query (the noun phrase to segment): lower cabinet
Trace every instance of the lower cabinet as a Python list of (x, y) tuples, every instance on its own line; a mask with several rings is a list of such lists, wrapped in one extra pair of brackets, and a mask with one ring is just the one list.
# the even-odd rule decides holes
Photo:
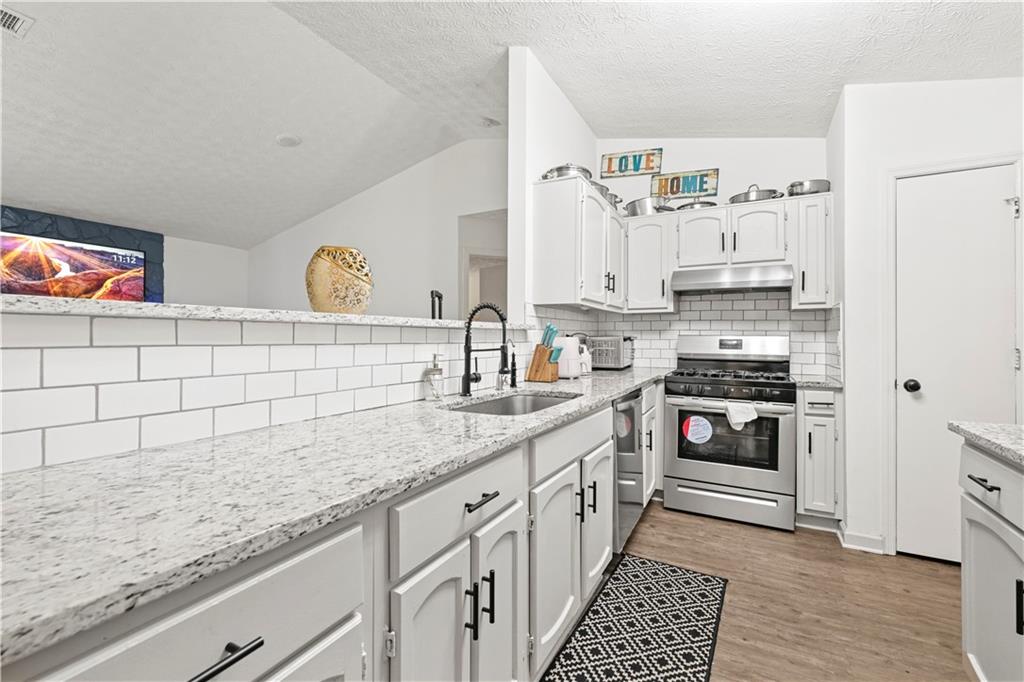
[(472, 633), (469, 626), (475, 616), (471, 611), (472, 604), (467, 598), (472, 589), (470, 541), (464, 539), (392, 590), (390, 598), (391, 624), (395, 639), (391, 668), (391, 680), (447, 680), (454, 682), (470, 679), (471, 643)]
[(582, 601), (581, 582), (580, 543), (581, 485), (578, 461), (574, 461), (532, 489), (529, 494), (529, 507), (534, 527), (530, 535), (530, 571), (529, 586), (530, 632), (535, 640), (531, 663), (533, 675), (539, 674), (541, 666), (555, 650), (563, 634), (571, 628)]
[(969, 495), (961, 494), (962, 520), (962, 631), (965, 662), (972, 667), (977, 680), (1024, 680), (1024, 531), (1013, 526)]
[(614, 443), (609, 441), (581, 459), (582, 490), (584, 501), (580, 525), (581, 529), (582, 593), (584, 602), (600, 583), (604, 569), (608, 566), (613, 553), (614, 533)]
[(642, 430), (641, 435), (643, 446), (644, 465), (643, 470), (643, 504), (647, 506), (657, 486), (657, 463), (660, 458), (660, 441), (656, 407), (651, 407), (642, 415)]
[(796, 513), (838, 519), (842, 519), (843, 460), (839, 432), (838, 392), (806, 389), (798, 392), (797, 419), (797, 480)]
[(364, 626), (361, 614), (357, 613), (326, 635), (322, 639), (277, 671), (270, 675), (269, 679), (282, 682), (301, 682), (309, 680), (366, 680), (366, 672), (364, 638)]

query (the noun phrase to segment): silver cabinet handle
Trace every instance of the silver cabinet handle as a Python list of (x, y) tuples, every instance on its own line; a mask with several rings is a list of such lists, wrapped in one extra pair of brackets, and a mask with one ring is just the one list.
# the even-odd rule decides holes
[(988, 492), (1000, 491), (1002, 487), (989, 484), (988, 479), (976, 476), (968, 473), (967, 478), (983, 488)]
[(189, 680), (189, 682), (208, 682), (263, 646), (264, 642), (263, 637), (258, 637), (241, 646), (230, 641), (223, 650), (230, 655), (221, 659)]

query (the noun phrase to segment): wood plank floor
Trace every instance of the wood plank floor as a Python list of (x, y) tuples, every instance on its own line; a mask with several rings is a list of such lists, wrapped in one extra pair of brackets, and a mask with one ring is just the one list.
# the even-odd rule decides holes
[(961, 665), (960, 634), (960, 567), (906, 556), (880, 556), (842, 548), (834, 534), (800, 529), (791, 533), (665, 510), (657, 500), (649, 506), (626, 547), (627, 552), (729, 579), (712, 672), (712, 680), (967, 680)]

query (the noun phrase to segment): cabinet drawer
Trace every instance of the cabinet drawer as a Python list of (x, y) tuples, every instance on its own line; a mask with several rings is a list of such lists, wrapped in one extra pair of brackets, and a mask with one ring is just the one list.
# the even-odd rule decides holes
[[(389, 509), (390, 576), (396, 580), (497, 514), (525, 491), (522, 448), (515, 448), (489, 462)], [(485, 495), (494, 497), (471, 512), (466, 505), (481, 502)]]
[(364, 680), (364, 641), (362, 616), (357, 612), (340, 626), (335, 629), (269, 676), (269, 680), (277, 682), (300, 682), (306, 680)]
[[(1024, 473), (1010, 468), (969, 445), (963, 445), (962, 450), (959, 483), (963, 490), (1007, 520), (1018, 529), (1024, 529)], [(982, 483), (1000, 490), (987, 491)], [(979, 481), (973, 480), (967, 476), (972, 476)]]
[(617, 473), (617, 493), (619, 501), (622, 503), (644, 505), (644, 493), (643, 478), (642, 473), (630, 473), (621, 471)]
[(643, 389), (641, 402), (642, 408), (642, 413), (646, 413), (656, 405), (657, 400), (658, 388), (657, 384), (653, 384)]
[(805, 414), (817, 414), (827, 416), (833, 416), (835, 412), (835, 393), (831, 391), (819, 390), (803, 390), (800, 392), (801, 398), (801, 405)]
[(613, 420), (612, 409), (609, 407), (533, 439), (530, 446), (530, 483), (537, 483), (574, 460), (590, 452), (604, 441), (612, 437)]
[(116, 680), (179, 680), (192, 678), (221, 659), (229, 641), (242, 646), (260, 637), (263, 645), (218, 676), (218, 680), (252, 679), (266, 672), (301, 649), (323, 632), (352, 612), (363, 602), (363, 543), (361, 526), (356, 526), (156, 622), (62, 669), (46, 675), (47, 679)]

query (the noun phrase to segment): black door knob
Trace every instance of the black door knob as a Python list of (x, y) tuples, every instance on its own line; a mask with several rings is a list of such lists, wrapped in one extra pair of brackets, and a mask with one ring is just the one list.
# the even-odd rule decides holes
[(919, 391), (921, 389), (921, 385), (919, 381), (912, 378), (905, 381), (903, 385), (906, 391), (911, 393)]

